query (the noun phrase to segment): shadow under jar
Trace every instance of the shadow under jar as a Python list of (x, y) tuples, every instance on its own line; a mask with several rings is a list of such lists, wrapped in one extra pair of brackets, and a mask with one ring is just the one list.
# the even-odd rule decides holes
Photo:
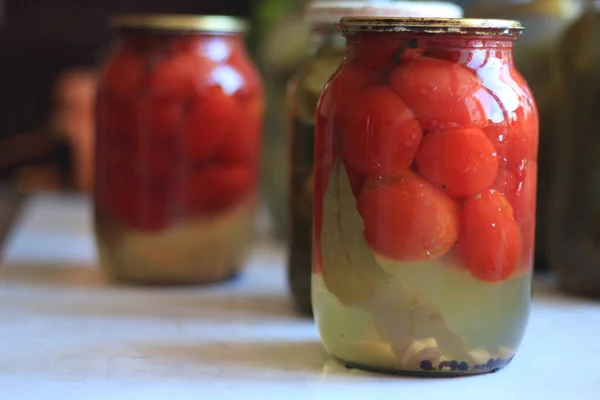
[(176, 16), (145, 15), (117, 17), (115, 24), (121, 31), (120, 41), (104, 66), (99, 86), (97, 114), (95, 201), (95, 230), (101, 264), (112, 281), (151, 284), (187, 284), (217, 282), (234, 276), (243, 266), (251, 241), (256, 203), (260, 140), (263, 110), (263, 91), (260, 78), (246, 52), (242, 34), (245, 30), (245, 22), (233, 18), (217, 16)]
[(327, 351), (347, 365), (375, 371), (432, 376), (452, 376), (484, 373), (499, 370), (512, 359), (523, 335), (529, 315), (534, 238), (538, 126), (537, 110), (529, 88), (513, 64), (512, 47), (522, 29), (518, 22), (450, 19), (342, 18), (340, 27), (347, 40), (347, 57), (322, 92), (317, 112), (315, 146), (313, 306), (321, 337)]

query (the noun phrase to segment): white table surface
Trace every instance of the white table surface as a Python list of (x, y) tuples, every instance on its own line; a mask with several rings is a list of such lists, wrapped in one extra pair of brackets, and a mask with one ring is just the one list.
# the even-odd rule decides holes
[(89, 203), (84, 198), (41, 196), (29, 201), (9, 239), (0, 271), (0, 399), (86, 400), (221, 399), (341, 399), (551, 399), (600, 398), (600, 303), (561, 296), (548, 282), (537, 282), (532, 314), (526, 337), (518, 354), (509, 366), (496, 374), (456, 379), (426, 379), (386, 376), (346, 369), (325, 355), (312, 321), (295, 315), (287, 291), (283, 252), (280, 246), (266, 244), (258, 247), (245, 273), (236, 281), (204, 288), (152, 289), (107, 286), (98, 272), (91, 232)]

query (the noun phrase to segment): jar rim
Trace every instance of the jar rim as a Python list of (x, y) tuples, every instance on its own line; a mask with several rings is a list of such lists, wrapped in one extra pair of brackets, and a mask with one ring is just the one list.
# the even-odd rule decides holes
[(147, 30), (173, 32), (198, 32), (218, 34), (228, 34), (245, 33), (248, 29), (248, 22), (244, 19), (230, 16), (218, 15), (157, 14), (123, 14), (115, 16), (111, 20), (111, 26), (121, 29), (134, 30)]
[(335, 0), (324, 2), (313, 1), (307, 6), (305, 16), (307, 23), (314, 26), (331, 24), (334, 28), (341, 18), (354, 16), (359, 17), (431, 17), (460, 18), (464, 15), (463, 8), (458, 5), (448, 1), (405, 1), (383, 2), (375, 2), (368, 0), (356, 1), (358, 0)]
[(518, 37), (524, 28), (519, 21), (513, 20), (491, 19), (447, 18), (419, 18), (409, 17), (405, 18), (375, 17), (343, 17), (340, 21), (339, 26), (342, 33), (365, 32), (381, 33), (385, 32), (390, 33), (402, 33), (449, 34), (487, 36), (495, 36)]

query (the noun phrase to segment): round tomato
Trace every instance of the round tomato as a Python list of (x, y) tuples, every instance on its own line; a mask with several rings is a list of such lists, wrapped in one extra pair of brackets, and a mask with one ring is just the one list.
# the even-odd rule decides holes
[(515, 119), (512, 121), (507, 121), (497, 124), (493, 124), (483, 129), (495, 147), (501, 164), (515, 171), (522, 168), (524, 164), (531, 160), (535, 160), (537, 156), (538, 138), (539, 137), (537, 115), (535, 112), (525, 112), (524, 108), (519, 108), (515, 114)]
[(344, 162), (345, 171), (349, 180), (352, 191), (355, 196), (359, 195), (363, 188), (366, 181), (367, 177), (353, 168), (350, 164)]
[(191, 174), (188, 179), (178, 182), (174, 191), (177, 203), (184, 214), (209, 213), (217, 213), (222, 212), (243, 201), (251, 192), (256, 182), (256, 172), (244, 166), (234, 165), (229, 166), (210, 164)]
[(228, 164), (248, 163), (254, 165), (258, 165), (260, 154), (263, 123), (264, 104), (262, 98), (258, 97), (252, 100), (249, 100), (237, 106), (234, 120), (232, 122), (232, 129), (219, 152), (218, 161)]
[(495, 148), (480, 129), (457, 129), (428, 133), (424, 138), (416, 158), (416, 164), (421, 175), (453, 197), (460, 198), (476, 194), (481, 190), (491, 185), (495, 178), (498, 170), (498, 161)]
[(414, 112), (422, 127), (426, 131), (462, 128), (471, 128), (487, 126), (488, 121), (487, 112), (489, 108), (490, 97), (474, 73), (466, 68), (448, 61), (426, 57), (422, 57), (413, 61), (402, 64), (393, 71), (390, 78), (391, 86)]
[(364, 67), (360, 63), (352, 62), (347, 62), (335, 73), (330, 81), (325, 87), (322, 92), (318, 103), (317, 114), (329, 120), (334, 121), (338, 124), (337, 120), (338, 116), (343, 115), (347, 110), (350, 103), (360, 96), (360, 92), (365, 88), (373, 85), (384, 84), (385, 80), (378, 74)]
[(314, 231), (316, 236), (320, 241), (320, 235), (323, 219), (323, 209), (325, 197), (325, 193), (329, 184), (331, 175), (333, 169), (334, 163), (330, 158), (315, 159), (313, 174), (313, 213)]
[(537, 183), (537, 162), (531, 161), (525, 167), (523, 173), (523, 177), (518, 186), (518, 190), (506, 196), (512, 207), (514, 212), (514, 216), (521, 230), (523, 237), (524, 250), (523, 255), (523, 265), (530, 268), (533, 264), (533, 254), (535, 245), (536, 205)]
[(356, 44), (353, 49), (351, 59), (367, 69), (382, 73), (387, 73), (393, 68), (401, 63), (418, 58), (425, 52), (424, 46), (424, 42), (413, 39), (408, 40), (395, 37), (384, 38), (379, 35), (375, 35), (370, 38), (366, 37), (362, 38), (360, 44)]
[(422, 131), (419, 124), (412, 113), (398, 95), (386, 86), (374, 86), (363, 91), (349, 106), (341, 118), (341, 152), (342, 158), (358, 171), (368, 176), (389, 176), (400, 172), (408, 168), (413, 161), (423, 137)]
[(218, 86), (210, 86), (205, 89), (201, 97), (197, 97), (189, 107), (185, 123), (182, 130), (183, 148), (186, 155), (194, 162), (215, 157), (219, 148), (227, 139), (239, 116), (236, 112), (235, 102), (231, 96), (227, 95), (222, 87)]
[(257, 69), (250, 61), (244, 50), (238, 50), (231, 53), (231, 57), (227, 60), (227, 64), (236, 71), (237, 71), (242, 80), (242, 84), (236, 96), (237, 96), (244, 100), (263, 96), (263, 87), (260, 75)]
[(506, 196), (510, 194), (516, 193), (519, 187), (519, 180), (517, 176), (512, 172), (505, 168), (500, 168), (497, 173), (496, 178), (490, 188), (496, 190), (500, 192)]
[(358, 208), (365, 224), (365, 238), (374, 251), (390, 259), (401, 261), (419, 261), (435, 259), (447, 253), (455, 243), (459, 234), (459, 216), (457, 204), (450, 198), (423, 179), (411, 172), (406, 170), (392, 180), (386, 181), (369, 180), (358, 199)]
[(468, 197), (464, 204), (462, 219), (463, 224), (461, 233), (457, 243), (456, 256), (463, 265), (475, 278), (488, 282), (500, 282), (510, 277), (517, 269), (521, 260), (523, 249), (523, 242), (521, 232), (518, 225), (513, 217), (513, 211), (509, 203), (500, 192), (493, 190), (485, 190), (476, 195)]
[(108, 206), (111, 215), (127, 228), (136, 230), (147, 231), (152, 231), (161, 230), (167, 227), (169, 222), (168, 207), (168, 191), (166, 187), (154, 185), (152, 182), (128, 175), (122, 175), (118, 178), (114, 178), (107, 182), (108, 198)]
[(156, 64), (153, 69), (148, 69), (148, 84), (147, 89), (150, 96), (154, 98), (161, 98), (165, 97), (176, 98), (183, 100), (189, 99), (198, 94), (203, 92), (204, 88), (212, 84), (210, 80), (217, 65), (207, 58), (202, 57), (194, 53), (184, 53), (170, 57), (166, 57), (155, 61)]

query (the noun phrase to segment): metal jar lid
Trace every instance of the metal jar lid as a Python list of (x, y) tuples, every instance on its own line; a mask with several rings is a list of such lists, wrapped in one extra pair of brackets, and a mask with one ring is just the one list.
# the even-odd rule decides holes
[(429, 34), (443, 34), (466, 35), (490, 36), (518, 37), (524, 28), (520, 22), (511, 20), (477, 19), (443, 18), (401, 18), (379, 17), (343, 17), (340, 22), (340, 28), (343, 33), (362, 32), (375, 32)]
[(248, 23), (243, 19), (227, 16), (182, 15), (158, 14), (136, 14), (134, 15), (119, 15), (112, 19), (111, 25), (117, 28), (124, 29), (134, 29), (173, 32), (179, 32), (183, 31), (192, 32), (201, 32), (217, 34), (228, 34), (243, 33), (248, 30)]
[(461, 18), (463, 15), (463, 9), (459, 6), (450, 2), (438, 1), (389, 1), (349, 0), (341, 1), (335, 0), (333, 1), (314, 1), (309, 4), (306, 11), (306, 21), (311, 25), (331, 25), (339, 23), (340, 18), (348, 16), (358, 17), (363, 16), (388, 17), (430, 17)]

